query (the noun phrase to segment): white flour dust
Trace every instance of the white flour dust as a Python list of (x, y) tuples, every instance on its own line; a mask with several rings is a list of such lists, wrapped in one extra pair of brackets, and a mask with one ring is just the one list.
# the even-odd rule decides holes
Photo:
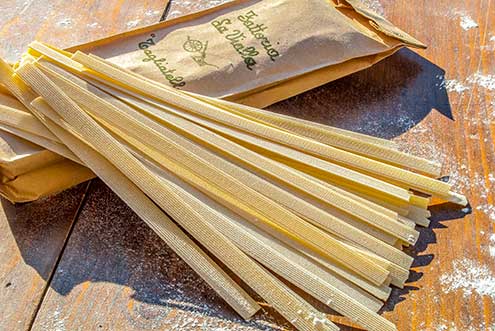
[(476, 28), (479, 26), (477, 22), (465, 11), (464, 10), (452, 9), (447, 13), (447, 17), (459, 20), (459, 24), (463, 30), (467, 31), (471, 29)]
[(136, 19), (136, 20), (129, 21), (126, 23), (126, 27), (130, 29), (134, 28), (138, 25), (141, 20), (140, 19)]
[(457, 80), (453, 79), (451, 80), (445, 80), (440, 86), (445, 88), (448, 92), (452, 92), (461, 93), (465, 91), (470, 89), (470, 88)]
[(488, 251), (491, 257), (495, 257), (495, 234), (492, 234), (489, 238), (489, 242)]
[(149, 9), (151, 10), (147, 10), (145, 13), (146, 16), (150, 16), (159, 15), (160, 13), (161, 12), (157, 10), (153, 10)]
[(441, 322), (435, 326), (430, 327), (432, 328), (421, 328), (421, 325), (419, 329), (419, 330), (424, 331), (495, 331), (495, 325), (492, 326), (487, 328), (484, 322), (482, 322), (477, 325), (473, 325), (471, 321), (468, 326), (457, 327), (454, 321), (450, 322), (444, 319), (443, 318)]
[(495, 36), (491, 36), (489, 39), (487, 44), (481, 46), (481, 49), (487, 51), (495, 51)]
[(384, 9), (380, 1), (376, 0), (361, 0), (362, 3), (370, 9), (376, 13), (382, 16), (384, 16)]
[(99, 27), (99, 23), (98, 22), (94, 22), (86, 25), (88, 26), (86, 27), (93, 29)]
[(465, 91), (470, 90), (473, 85), (486, 89), (490, 91), (495, 91), (495, 75), (487, 74), (483, 74), (478, 72), (471, 75), (463, 82), (456, 79), (445, 80), (438, 84), (439, 88), (441, 89), (445, 88), (448, 92), (461, 93)]
[(486, 296), (490, 297), (493, 300), (495, 300), (495, 276), (493, 271), (488, 266), (480, 264), (478, 261), (465, 258), (461, 260), (455, 260), (453, 263), (453, 271), (442, 275), (439, 280), (440, 280), (443, 291), (446, 293), (461, 291), (465, 298), (473, 295)]
[(460, 17), (460, 26), (466, 31), (473, 28), (477, 28), (478, 26), (478, 25), (470, 16), (464, 15)]
[(468, 77), (467, 81), (470, 83), (476, 84), (481, 87), (482, 87), (491, 91), (495, 90), (495, 75), (484, 75), (480, 73), (476, 73)]
[[(486, 200), (491, 192), (491, 187), (495, 181), (495, 175), (491, 173), (488, 175), (488, 180), (482, 175), (476, 172), (472, 175), (470, 175), (466, 165), (462, 165), (457, 169), (452, 169), (450, 172), (449, 182), (452, 186), (453, 190), (459, 192), (463, 192), (469, 195), (469, 191), (472, 189), (474, 194), (478, 195), (480, 199)], [(491, 220), (495, 222), (495, 205), (487, 203), (483, 203), (473, 207), (473, 209), (483, 213)], [(462, 212), (468, 213), (472, 211), (468, 208), (464, 208)]]
[(481, 211), (488, 216), (488, 217), (491, 221), (495, 221), (495, 207), (494, 205), (486, 204), (482, 204), (478, 206), (475, 209)]

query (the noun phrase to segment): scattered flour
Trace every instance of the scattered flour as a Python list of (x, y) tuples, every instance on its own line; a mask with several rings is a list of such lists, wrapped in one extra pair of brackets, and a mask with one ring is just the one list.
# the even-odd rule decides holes
[(495, 36), (491, 36), (488, 41), (488, 44), (480, 46), (482, 50), (491, 51), (495, 51)]
[(478, 206), (477, 205), (476, 209), (481, 211), (488, 216), (490, 220), (495, 221), (495, 207), (494, 205), (486, 204), (482, 204)]
[(469, 87), (463, 84), (457, 80), (453, 79), (454, 80), (445, 80), (440, 86), (445, 88), (448, 92), (451, 92), (462, 93), (462, 92), (470, 89)]
[(443, 274), (440, 278), (442, 288), (445, 293), (449, 293), (458, 291), (462, 291), (464, 297), (469, 297), (475, 294), (482, 296), (487, 296), (495, 300), (495, 276), (493, 271), (486, 265), (482, 265), (477, 261), (465, 258), (461, 260), (455, 260), (453, 263), (453, 271), (450, 273)]
[(98, 22), (95, 22), (87, 24), (87, 27), (90, 28), (96, 28), (100, 25), (99, 24)]
[(67, 18), (63, 19), (57, 22), (56, 25), (62, 27), (67, 27), (71, 26), (73, 22), (72, 21), (70, 18)]
[(438, 86), (441, 88), (444, 88), (449, 92), (461, 93), (465, 91), (470, 89), (470, 85), (477, 85), (490, 91), (495, 91), (495, 75), (484, 75), (478, 72), (470, 76), (463, 82), (455, 79), (447, 80), (442, 81)]
[(60, 309), (57, 307), (54, 312), (53, 315), (54, 323), (53, 328), (54, 326), (54, 331), (66, 331), (66, 327), (65, 322), (66, 318), (62, 318)]
[(483, 75), (479, 73), (476, 73), (468, 77), (467, 81), (471, 83), (476, 84), (491, 91), (495, 89), (495, 75)]
[(464, 15), (460, 17), (460, 26), (466, 31), (473, 28), (477, 28), (478, 26), (478, 25), (471, 17), (467, 15)]
[(182, 11), (178, 10), (173, 10), (175, 11), (171, 11), (168, 15), (167, 18), (174, 18), (178, 17), (182, 15)]
[(145, 16), (152, 16), (160, 14), (160, 11), (156, 10), (150, 10), (152, 9), (148, 10), (145, 12)]
[[(469, 189), (471, 185), (472, 180), (470, 179), (467, 167), (463, 164), (459, 168), (455, 168), (450, 170), (449, 182), (452, 186), (455, 191), (465, 191)], [(476, 179), (479, 179), (477, 174), (475, 174)]]
[(473, 20), (469, 14), (465, 11), (456, 9), (452, 9), (447, 13), (447, 17), (454, 19), (459, 19), (459, 23), (462, 29), (466, 31), (479, 26), (477, 22)]
[(492, 234), (489, 238), (489, 243), (488, 250), (491, 257), (495, 257), (495, 234)]
[(370, 9), (376, 13), (382, 16), (384, 15), (384, 9), (380, 1), (376, 0), (361, 0), (362, 3)]
[(127, 27), (127, 28), (131, 29), (136, 27), (139, 23), (141, 20), (139, 19), (135, 19), (137, 20), (128, 21), (126, 25)]
[[(445, 324), (441, 325), (442, 329), (442, 330), (449, 331), (456, 331), (458, 330), (454, 322), (451, 322), (449, 327), (447, 324)], [(438, 331), (438, 328), (437, 329)]]
[(483, 321), (477, 325), (475, 325), (471, 322), (470, 321), (468, 326), (458, 327), (457, 327), (455, 322), (452, 321), (450, 322), (444, 319), (442, 319), (437, 325), (430, 328), (425, 329), (420, 324), (420, 330), (425, 331), (495, 331), (495, 325), (487, 328), (484, 322)]

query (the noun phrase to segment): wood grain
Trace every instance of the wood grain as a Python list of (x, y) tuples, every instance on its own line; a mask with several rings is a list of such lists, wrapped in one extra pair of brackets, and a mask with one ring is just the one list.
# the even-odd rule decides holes
[(0, 2), (0, 56), (12, 62), (16, 61), (31, 41), (36, 40), (48, 42), (62, 48), (78, 44), (128, 30), (133, 28), (158, 22), (162, 15), (168, 0), (142, 0), (138, 2), (129, 0), (78, 0), (74, 1), (56, 0), (41, 1), (27, 0), (5, 0)]
[[(490, 81), (495, 74), (495, 3), (489, 0), (418, 1), (392, 0), (368, 1), (398, 26), (429, 45), (427, 50), (419, 52), (403, 50), (371, 68), (273, 106), (271, 110), (396, 140), (404, 150), (442, 162), (456, 188), (468, 196), (471, 207), (462, 209), (449, 204), (436, 203), (431, 209), (433, 214), (431, 228), (422, 230), (420, 241), (410, 252), (416, 259), (406, 289), (394, 289), (393, 296), (384, 309), (384, 315), (404, 331), (466, 330), (470, 331), (493, 330), (495, 326), (494, 297), (481, 292), (480, 281), (493, 282), (495, 278), (495, 240), (491, 240), (495, 231), (495, 208), (494, 204), (495, 166), (494, 141), (495, 89)], [(34, 323), (34, 330), (58, 329), (77, 330), (143, 330), (156, 328), (166, 330), (291, 330), (290, 326), (267, 308), (268, 313), (257, 315), (253, 322), (243, 322), (186, 266), (107, 188), (98, 182), (91, 191)], [(176, 15), (219, 2), (204, 0), (195, 2), (175, 0), (172, 4), (169, 14)], [(333, 317), (344, 325), (351, 324), (344, 319)]]
[[(55, 266), (61, 253), (68, 234), (73, 224), (76, 212), (85, 192), (86, 184), (82, 185), (53, 197), (29, 204), (13, 206), (3, 200), (0, 209), (0, 330), (29, 330), (42, 300)], [(87, 41), (91, 39), (126, 30), (133, 27), (157, 22), (162, 14), (167, 1), (163, 0), (140, 1), (139, 6), (133, 1), (116, 0), (106, 1), (66, 1), (60, 0), (38, 1), (7, 0), (0, 2), (0, 56), (12, 62), (16, 61), (29, 43), (33, 40), (42, 40), (64, 47)]]
[(28, 330), (43, 296), (63, 246), (66, 240), (87, 187), (87, 182), (64, 192), (64, 193), (29, 204), (11, 205), (7, 200), (1, 199), (0, 218), (0, 330)]
[(279, 323), (269, 324), (274, 319), (272, 314), (261, 315), (251, 322), (247, 324), (204, 282), (143, 222), (108, 188), (100, 180), (95, 180), (50, 286), (33, 326), (33, 330), (54, 330), (62, 324), (66, 330), (144, 330), (148, 329), (169, 330), (195, 330), (203, 325), (207, 326), (206, 331), (215, 328), (229, 330), (248, 326), (257, 331), (265, 324), (276, 327)]

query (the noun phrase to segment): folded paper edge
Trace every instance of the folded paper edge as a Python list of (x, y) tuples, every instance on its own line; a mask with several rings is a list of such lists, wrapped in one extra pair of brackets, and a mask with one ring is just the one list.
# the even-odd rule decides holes
[(428, 46), (416, 39), (407, 33), (397, 27), (392, 23), (380, 15), (374, 12), (368, 8), (359, 0), (345, 0), (355, 11), (366, 18), (370, 19), (370, 24), (377, 30), (383, 33), (388, 36), (395, 38), (402, 41), (408, 46), (424, 49)]

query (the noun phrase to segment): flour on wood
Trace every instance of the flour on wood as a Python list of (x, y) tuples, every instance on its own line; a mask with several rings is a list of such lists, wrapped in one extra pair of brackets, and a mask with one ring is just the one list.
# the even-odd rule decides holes
[(479, 86), (491, 91), (495, 90), (495, 75), (484, 75), (480, 73), (475, 73), (468, 78), (467, 81), (471, 83), (476, 84)]
[(453, 272), (443, 274), (440, 278), (442, 288), (445, 293), (457, 292), (460, 291), (465, 297), (469, 297), (473, 295), (486, 296), (490, 297), (493, 300), (495, 300), (495, 277), (494, 273), (490, 267), (482, 264), (478, 261), (466, 258), (461, 260), (455, 260), (453, 263)]

